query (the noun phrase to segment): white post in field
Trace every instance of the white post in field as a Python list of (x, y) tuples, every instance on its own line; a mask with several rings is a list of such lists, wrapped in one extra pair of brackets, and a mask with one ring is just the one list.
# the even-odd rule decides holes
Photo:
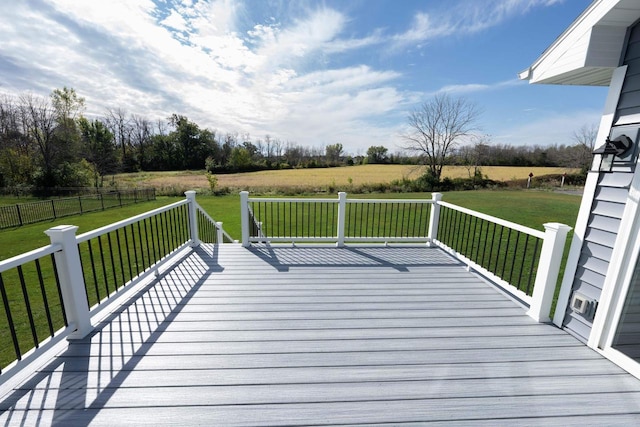
[(572, 228), (566, 225), (558, 223), (544, 223), (545, 231), (545, 235), (535, 280), (531, 303), (527, 314), (538, 322), (550, 322), (549, 316), (558, 276), (567, 234)]
[(221, 222), (216, 222), (216, 228), (217, 234), (216, 238), (217, 244), (222, 244), (223, 242), (223, 223)]
[(242, 247), (250, 247), (249, 237), (250, 238), (249, 216), (248, 205), (249, 191), (241, 191), (240, 194), (241, 223), (242, 237)]
[(442, 193), (432, 193), (432, 198), (433, 202), (431, 206), (428, 234), (428, 240), (427, 245), (431, 246), (432, 242), (438, 238), (437, 234), (439, 222), (440, 210), (440, 202), (442, 198)]
[(185, 192), (185, 196), (189, 202), (188, 207), (189, 214), (190, 236), (190, 247), (196, 247), (200, 245), (200, 241), (198, 235), (197, 213), (196, 196), (196, 192), (192, 190)]
[(62, 250), (55, 253), (55, 261), (59, 277), (63, 304), (69, 325), (75, 326), (75, 331), (69, 335), (68, 339), (82, 339), (94, 330), (90, 320), (89, 309), (76, 236), (77, 226), (65, 225), (60, 225), (44, 231), (50, 238), (52, 244), (58, 244), (62, 245)]
[(346, 204), (347, 192), (339, 192), (338, 194), (339, 204), (338, 202), (337, 229), (337, 247), (343, 247), (345, 242), (345, 232), (346, 210)]

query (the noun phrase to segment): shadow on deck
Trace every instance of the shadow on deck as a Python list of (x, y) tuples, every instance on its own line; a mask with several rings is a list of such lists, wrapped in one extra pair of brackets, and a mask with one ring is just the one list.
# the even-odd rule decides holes
[(461, 425), (538, 425), (633, 424), (640, 415), (640, 382), (554, 326), (538, 324), (526, 316), (522, 308), (440, 249), (420, 247), (254, 247), (248, 250), (237, 245), (207, 246), (187, 252), (155, 280), (142, 286), (98, 324), (91, 337), (70, 343), (19, 387), (7, 393), (0, 402), (0, 422), (9, 425), (116, 425), (120, 424), (303, 425), (422, 423)]

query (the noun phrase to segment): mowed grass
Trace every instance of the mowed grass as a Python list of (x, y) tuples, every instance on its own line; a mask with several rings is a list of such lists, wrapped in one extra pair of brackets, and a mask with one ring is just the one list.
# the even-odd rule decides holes
[[(469, 191), (444, 193), (443, 200), (461, 206), (534, 228), (542, 230), (542, 224), (549, 222), (559, 222), (574, 226), (581, 198), (577, 195), (541, 191), (511, 191)], [(0, 260), (26, 252), (48, 244), (50, 239), (43, 232), (56, 225), (67, 224), (79, 226), (78, 233), (83, 233), (183, 199), (179, 197), (163, 197), (156, 200), (104, 211), (89, 213), (0, 231)], [(217, 221), (222, 221), (224, 229), (236, 239), (241, 238), (240, 209), (240, 199), (238, 194), (215, 196), (204, 194), (198, 194), (197, 199), (201, 206)], [(408, 199), (431, 198), (431, 193), (383, 194), (349, 195), (349, 197), (367, 198)], [(338, 197), (326, 194), (322, 197)]]
[(0, 261), (46, 245), (50, 243), (49, 237), (44, 233), (47, 229), (59, 225), (75, 225), (79, 227), (78, 234), (85, 232), (158, 208), (182, 199), (178, 197), (157, 197), (157, 200), (117, 208), (71, 216), (55, 220), (42, 222), (4, 230), (0, 230)]
[[(324, 191), (329, 187), (342, 187), (387, 183), (397, 180), (418, 178), (425, 170), (423, 166), (401, 165), (359, 165), (348, 167), (331, 168), (275, 170), (230, 174), (218, 174), (217, 188), (245, 189), (263, 191), (267, 189), (290, 188), (314, 189), (318, 191)], [(154, 187), (159, 189), (168, 188), (180, 188), (209, 189), (209, 184), (204, 171), (143, 172), (114, 175), (113, 181), (119, 185), (134, 187)], [(537, 176), (567, 173), (577, 173), (576, 169), (545, 167), (510, 167), (489, 166), (481, 168), (482, 174), (493, 180), (500, 181), (508, 181), (516, 179), (526, 180), (530, 172)], [(443, 177), (456, 178), (469, 178), (474, 170), (461, 166), (446, 166), (443, 171)]]

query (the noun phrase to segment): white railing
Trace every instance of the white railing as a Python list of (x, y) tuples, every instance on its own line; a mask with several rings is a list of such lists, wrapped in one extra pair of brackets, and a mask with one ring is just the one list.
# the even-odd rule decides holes
[(248, 192), (241, 192), (242, 245), (247, 247), (254, 243), (266, 242), (271, 243), (284, 242), (335, 243), (339, 248), (347, 243), (394, 242), (412, 242), (438, 246), (460, 259), (470, 268), (480, 273), (508, 291), (529, 307), (528, 314), (539, 322), (548, 322), (556, 281), (560, 268), (565, 241), (570, 227), (556, 223), (544, 223), (544, 232), (444, 202), (440, 193), (433, 193), (431, 199), (398, 200), (394, 199), (348, 199), (346, 193), (340, 192), (337, 199), (299, 198), (250, 198)]
[[(204, 235), (213, 235), (214, 244), (232, 239), (222, 228), (222, 223), (217, 223), (198, 206), (193, 190), (185, 193), (187, 199), (76, 236), (77, 227), (69, 225), (56, 226), (44, 232), (51, 238), (51, 244), (35, 250), (0, 262), (0, 304), (7, 319), (0, 319), (0, 331), (9, 330), (9, 336), (0, 334), (0, 346), (6, 351), (11, 348), (15, 358), (13, 363), (7, 364), (8, 355), (4, 352), (0, 366), (0, 384), (6, 382), (54, 345), (66, 339), (82, 339), (93, 331), (92, 319), (108, 308), (110, 302), (121, 296), (121, 290), (130, 288), (158, 271), (163, 265), (172, 260), (172, 255), (200, 244), (201, 228), (209, 229)], [(46, 321), (43, 325), (33, 314), (46, 312)], [(33, 295), (37, 288), (40, 292), (35, 302)], [(34, 346), (31, 350), (23, 351), (30, 343)], [(28, 328), (21, 327), (27, 318)], [(40, 265), (52, 259), (44, 268)], [(90, 300), (96, 302), (92, 307)]]
[(242, 245), (246, 247), (252, 243), (267, 242), (271, 243), (284, 242), (335, 243), (339, 247), (355, 242), (368, 243), (374, 242), (389, 243), (430, 243), (430, 214), (437, 199), (348, 199), (346, 193), (340, 192), (337, 198), (250, 198), (248, 192), (241, 192)]
[(528, 314), (538, 322), (548, 322), (554, 293), (560, 268), (567, 235), (571, 228), (563, 224), (555, 223), (544, 223), (545, 232), (445, 202), (438, 201), (439, 209), (432, 237), (434, 243), (466, 263), (468, 267), (477, 271), (508, 291), (529, 307)]

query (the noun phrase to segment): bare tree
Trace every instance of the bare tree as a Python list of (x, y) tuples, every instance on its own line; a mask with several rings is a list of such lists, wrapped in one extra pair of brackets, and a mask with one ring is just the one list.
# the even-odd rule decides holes
[(595, 141), (597, 136), (598, 130), (597, 124), (594, 123), (590, 124), (586, 124), (582, 126), (577, 130), (573, 132), (572, 138), (576, 144), (575, 147), (576, 148), (575, 152), (576, 158), (574, 159), (576, 166), (580, 167), (583, 171), (587, 171), (590, 169), (593, 157), (592, 153), (595, 147)]
[(138, 115), (131, 115), (130, 121), (131, 125), (131, 141), (132, 147), (137, 150), (137, 161), (138, 165), (142, 170), (146, 165), (147, 159), (149, 156), (147, 152), (151, 142), (152, 131), (152, 123), (147, 119)]
[(265, 145), (265, 156), (267, 160), (268, 165), (272, 165), (271, 164), (274, 154), (274, 145), (271, 136), (268, 134), (266, 134), (264, 143)]
[(422, 104), (419, 108), (411, 112), (408, 117), (410, 131), (402, 136), (406, 142), (403, 148), (409, 151), (416, 152), (423, 156), (429, 172), (436, 178), (440, 179), (445, 160), (450, 151), (465, 137), (472, 134), (477, 128), (476, 123), (481, 112), (476, 105), (463, 98), (453, 98), (445, 93), (437, 95), (431, 100)]
[(106, 126), (113, 135), (117, 146), (119, 146), (122, 151), (122, 158), (125, 159), (127, 155), (127, 147), (131, 145), (131, 134), (132, 128), (130, 120), (127, 115), (127, 112), (121, 108), (109, 108), (106, 113), (105, 122)]
[(481, 166), (483, 166), (487, 160), (489, 153), (490, 143), (491, 139), (490, 136), (485, 134), (486, 135), (474, 135), (471, 139), (471, 145), (462, 148), (461, 151), (463, 155), (463, 162), (468, 172), (469, 178), (476, 177), (481, 174)]
[(35, 144), (39, 153), (43, 171), (43, 176), (41, 180), (38, 184), (47, 183), (55, 183), (54, 174), (54, 170), (57, 165), (62, 149), (61, 144), (57, 144), (54, 135), (56, 128), (56, 114), (48, 99), (28, 94), (20, 96), (20, 114), (23, 128), (25, 133)]

